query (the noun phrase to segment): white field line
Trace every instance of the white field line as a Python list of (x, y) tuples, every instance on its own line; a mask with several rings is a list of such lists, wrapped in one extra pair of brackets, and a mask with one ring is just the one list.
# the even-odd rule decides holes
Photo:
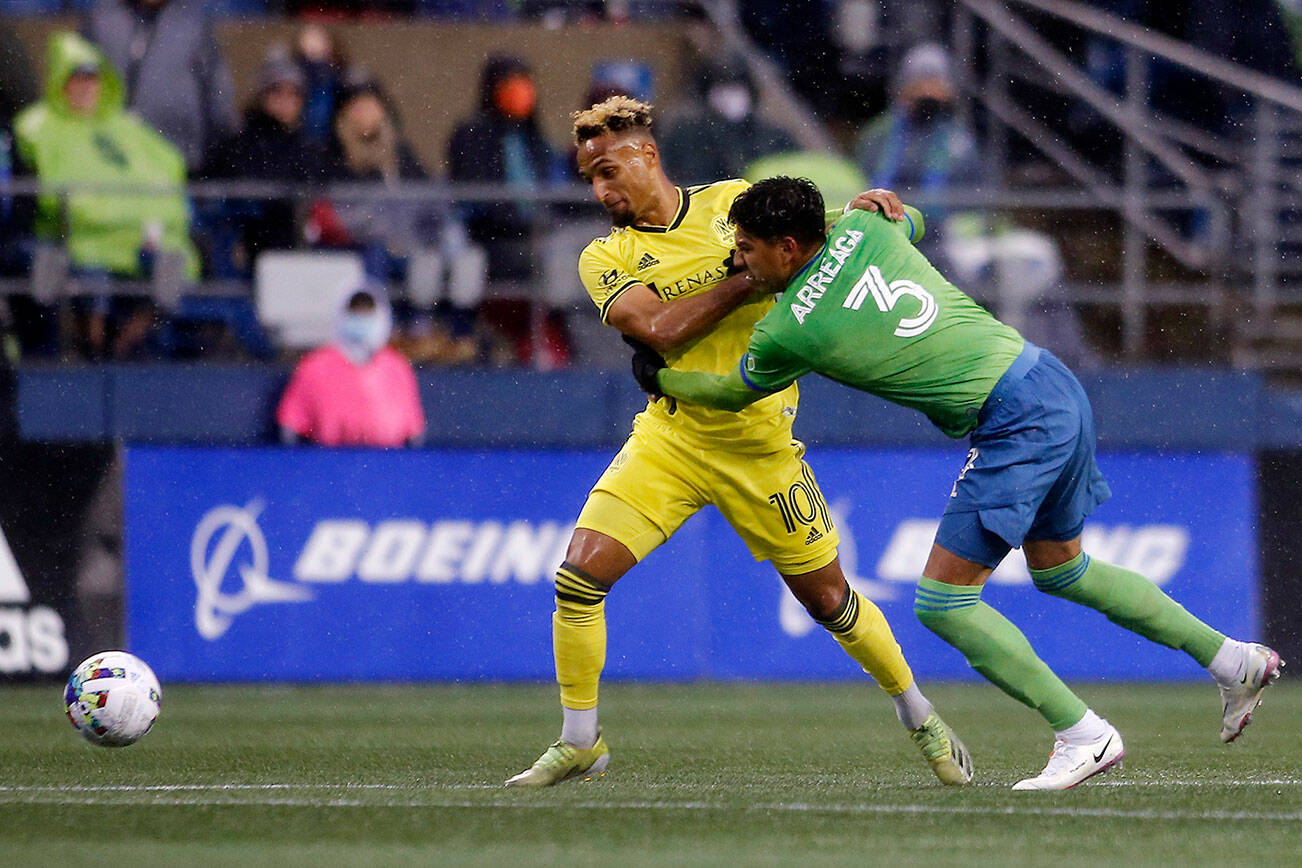
[(1302, 823), (1302, 812), (1216, 811), (1194, 811), (1068, 807), (1038, 807), (1032, 804), (1002, 806), (968, 806), (913, 804), (813, 804), (796, 802), (743, 805), (694, 801), (593, 801), (577, 803), (524, 802), (503, 800), (481, 801), (425, 799), (397, 800), (328, 799), (269, 797), (242, 798), (180, 797), (155, 794), (146, 799), (115, 799), (107, 801), (87, 795), (47, 790), (15, 792), (13, 787), (0, 794), (0, 804), (144, 807), (273, 807), (395, 809), (593, 810), (698, 811), (765, 813), (864, 815), (940, 815), (1079, 817), (1160, 821), (1242, 821)]
[(85, 793), (108, 792), (201, 792), (307, 790), (375, 790), (386, 791), (457, 790), (502, 789), (501, 784), (477, 784), (465, 785), (356, 783), (322, 784), (269, 783), (255, 784), (222, 783), (218, 784), (120, 785), (42, 785), (38, 786), (0, 785), (0, 797), (5, 793)]
[(1210, 787), (1255, 786), (1302, 786), (1302, 778), (1249, 779), (1243, 780), (1174, 779), (1152, 778), (1133, 780), (1118, 779), (1110, 780), (1093, 780), (1083, 785), (1088, 788), (1103, 787), (1172, 787), (1187, 788)]
[[(350, 790), (406, 792), (413, 793), (424, 791), (439, 792), (503, 789), (501, 784), (374, 783), (215, 783), (211, 784), (105, 785), (0, 785), (0, 797), (7, 793), (51, 793), (55, 794), (96, 793), (235, 792), (242, 791), (346, 791)], [(1154, 778), (1131, 780), (1122, 779), (1094, 780), (1085, 785), (1089, 789), (1101, 787), (1169, 787), (1173, 788), (1302, 786), (1302, 778), (1280, 777), (1219, 780)], [(1003, 786), (982, 781), (976, 787), (987, 788)]]

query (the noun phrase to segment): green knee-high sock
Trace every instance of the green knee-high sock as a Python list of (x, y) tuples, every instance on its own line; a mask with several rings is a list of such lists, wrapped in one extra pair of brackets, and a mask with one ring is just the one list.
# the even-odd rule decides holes
[(1088, 709), (1085, 703), (1068, 688), (1036, 654), (1021, 631), (996, 610), (980, 600), (981, 588), (977, 586), (955, 586), (925, 578), (919, 582), (915, 599), (915, 613), (923, 624), (962, 653), (974, 669), (1015, 699), (1038, 711), (1055, 731), (1061, 731), (1079, 722)]
[(1145, 577), (1127, 569), (1093, 559), (1083, 552), (1071, 561), (1046, 570), (1030, 570), (1034, 583), (1039, 590), (1097, 610), (1113, 622), (1154, 642), (1186, 652), (1204, 667), (1210, 664), (1226, 637), (1195, 617)]

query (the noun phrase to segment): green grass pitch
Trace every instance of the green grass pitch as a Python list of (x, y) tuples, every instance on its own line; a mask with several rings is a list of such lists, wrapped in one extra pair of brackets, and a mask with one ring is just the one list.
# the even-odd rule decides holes
[(1042, 767), (1052, 740), (1037, 716), (985, 684), (934, 685), (927, 692), (972, 749), (979, 783), (963, 790), (939, 787), (897, 724), (887, 699), (868, 685), (604, 685), (603, 724), (615, 757), (605, 780), (538, 791), (503, 790), (500, 781), (528, 765), (559, 731), (554, 687), (540, 685), (275, 688), (166, 686), (161, 721), (141, 743), (121, 750), (98, 749), (81, 742), (63, 716), (58, 686), (0, 689), (0, 865), (98, 864), (299, 865), (707, 865), (1184, 864), (1285, 865), (1302, 861), (1302, 692), (1286, 681), (1266, 691), (1266, 701), (1239, 744), (1219, 744), (1219, 705), (1214, 685), (1080, 685), (1082, 696), (1120, 728), (1127, 743), (1125, 768), (1061, 794), (1012, 793), (1009, 785)]

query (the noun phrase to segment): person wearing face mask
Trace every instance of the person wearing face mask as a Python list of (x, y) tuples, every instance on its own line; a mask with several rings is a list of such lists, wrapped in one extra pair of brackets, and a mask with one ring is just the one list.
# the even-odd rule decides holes
[(399, 122), (387, 95), (378, 82), (360, 72), (348, 81), (339, 99), (333, 122), (332, 154), (339, 165), (337, 175), (340, 180), (395, 182), (399, 180), (424, 180), (428, 177), (410, 145), (402, 135)]
[(708, 183), (722, 179), (743, 177), (745, 168), (758, 159), (770, 155), (795, 150), (798, 144), (786, 131), (763, 120), (756, 113), (757, 91), (742, 58), (729, 57), (706, 66), (698, 83), (699, 103), (668, 123), (662, 142), (665, 163), (668, 171), (687, 184)]
[[(1086, 341), (1076, 312), (1062, 295), (1063, 262), (1056, 241), (1044, 233), (1017, 226), (999, 213), (964, 212), (955, 214), (931, 204), (925, 212), (929, 233), (917, 247), (938, 267), (978, 293), (984, 302), (995, 308), (1000, 318), (1040, 345), (1049, 347), (1068, 364), (1082, 368), (1097, 363), (1097, 355)], [(981, 182), (980, 157), (975, 138), (954, 115), (956, 91), (949, 54), (939, 44), (925, 43), (912, 47), (905, 55), (894, 80), (894, 95), (889, 110), (868, 124), (858, 139), (857, 157), (871, 185), (935, 196), (951, 189), (977, 186)]]
[[(979, 176), (978, 153), (973, 135), (956, 121), (953, 112), (956, 91), (947, 50), (934, 42), (913, 46), (906, 54), (893, 81), (894, 94), (889, 109), (866, 126), (859, 136), (856, 147), (857, 160), (873, 185), (925, 193), (939, 193), (951, 187), (974, 184)], [(933, 211), (927, 214), (928, 225), (936, 228), (922, 244), (931, 258), (942, 257), (943, 220), (947, 216)]]
[[(373, 188), (359, 192), (337, 192), (329, 204), (318, 202), (309, 219), (309, 233), (328, 246), (352, 248), (362, 254), (367, 276), (388, 286), (406, 281), (406, 296), (396, 307), (400, 344), (416, 359), (456, 364), (475, 360), (479, 351), (475, 323), (484, 290), (485, 253), (468, 239), (458, 214), (443, 204), (394, 196)], [(386, 94), (376, 81), (358, 72), (345, 84), (332, 125), (332, 158), (335, 180), (392, 187), (406, 181), (425, 181), (429, 177), (402, 132), (401, 121)], [(329, 234), (318, 229), (331, 226)]]
[[(482, 69), (478, 110), (455, 128), (448, 147), (449, 181), (503, 184), (528, 194), (548, 183), (553, 157), (538, 121), (538, 91), (531, 67), (515, 56), (492, 56)], [(523, 198), (468, 204), (463, 212), (470, 239), (485, 249), (488, 259), (488, 279), (498, 285), (498, 297), (487, 301), (482, 308), (485, 319), (509, 344), (516, 361), (527, 364), (535, 361), (530, 288), (538, 268), (535, 259), (536, 243), (551, 221), (546, 207)]]
[(335, 328), (335, 340), (308, 353), (299, 363), (277, 408), (276, 417), (283, 443), (310, 442), (325, 446), (362, 446), (392, 448), (421, 443), (426, 427), (414, 371), (409, 360), (387, 345), (393, 324), (388, 300), (381, 289), (369, 286), (345, 292)]

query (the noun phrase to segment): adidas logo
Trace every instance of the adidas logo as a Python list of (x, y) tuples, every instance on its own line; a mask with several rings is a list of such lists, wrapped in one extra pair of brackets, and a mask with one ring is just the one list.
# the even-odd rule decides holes
[(2, 530), (0, 530), (0, 604), (26, 604), (30, 602), (30, 593)]
[(805, 545), (809, 545), (822, 539), (824, 535), (815, 528), (811, 527), (808, 535), (805, 541)]
[(658, 260), (648, 252), (643, 254), (637, 265), (637, 270), (640, 271), (659, 264), (659, 260)]

